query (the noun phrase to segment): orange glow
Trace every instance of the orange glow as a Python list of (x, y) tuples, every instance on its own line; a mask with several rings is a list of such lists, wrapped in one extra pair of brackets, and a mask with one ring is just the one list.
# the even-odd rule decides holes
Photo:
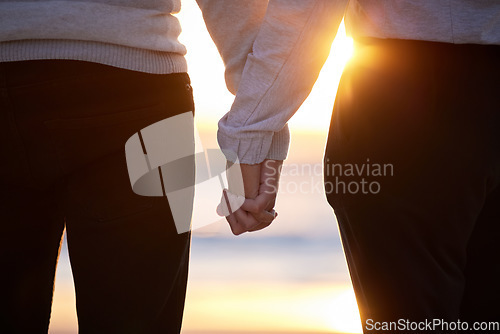
[(255, 284), (248, 282), (230, 284), (212, 283), (191, 284), (188, 290), (188, 302), (185, 311), (183, 333), (188, 334), (192, 332), (210, 331), (216, 331), (236, 333), (246, 331), (265, 333), (275, 332), (300, 333), (330, 333), (334, 332), (353, 333), (361, 333), (361, 327), (353, 292), (349, 286), (319, 284), (311, 286), (307, 284), (289, 284), (283, 283)]
[(344, 23), (342, 22), (332, 46), (330, 54), (321, 71), (318, 79), (310, 95), (297, 112), (289, 122), (291, 129), (312, 131), (326, 134), (330, 121), (331, 114), (337, 89), (344, 66), (352, 56), (354, 48), (352, 38), (346, 36)]
[[(199, 129), (206, 128), (215, 129), (220, 118), (230, 109), (233, 97), (226, 89), (224, 79), (224, 66), (214, 45), (205, 27), (200, 11), (194, 1), (183, 1), (183, 7), (178, 17), (184, 27), (180, 39), (187, 47), (188, 51), (187, 58), (195, 96), (195, 102), (197, 106), (197, 125)], [(310, 95), (290, 122), (292, 129), (317, 131), (326, 133), (338, 84), (343, 68), (352, 55), (353, 51), (353, 43), (352, 38), (346, 36), (345, 26), (342, 21), (332, 47), (330, 54)]]

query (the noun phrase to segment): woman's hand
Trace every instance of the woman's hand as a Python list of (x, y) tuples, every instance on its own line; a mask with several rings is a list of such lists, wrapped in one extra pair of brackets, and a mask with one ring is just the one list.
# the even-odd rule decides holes
[[(229, 197), (232, 193), (237, 196), (243, 196), (246, 198), (241, 206), (233, 212), (231, 208), (226, 218), (234, 235), (260, 230), (270, 225), (277, 216), (274, 207), (277, 194), (282, 161), (274, 160), (266, 160), (261, 163), (254, 165), (240, 164), (241, 175), (236, 168), (231, 168), (231, 164), (228, 164), (228, 176), (229, 190), (230, 194), (225, 193), (222, 199), (226, 201), (226, 204), (230, 209)], [(237, 178), (241, 178), (244, 182), (238, 182)]]

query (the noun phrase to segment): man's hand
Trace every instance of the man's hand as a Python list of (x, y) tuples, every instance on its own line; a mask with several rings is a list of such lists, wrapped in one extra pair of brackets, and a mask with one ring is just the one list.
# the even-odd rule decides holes
[(241, 164), (241, 176), (243, 180), (243, 189), (238, 189), (237, 182), (231, 180), (236, 176), (228, 172), (229, 191), (234, 194), (239, 195), (244, 195), (246, 199), (241, 207), (227, 216), (226, 218), (234, 235), (238, 235), (247, 232), (257, 231), (270, 225), (277, 215), (273, 208), (274, 208), (278, 187), (282, 161), (272, 160), (266, 160), (260, 164), (253, 165)]

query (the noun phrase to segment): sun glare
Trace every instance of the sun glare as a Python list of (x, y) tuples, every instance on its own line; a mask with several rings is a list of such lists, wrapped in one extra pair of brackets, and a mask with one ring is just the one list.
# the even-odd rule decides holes
[(236, 333), (246, 331), (267, 333), (272, 332), (280, 333), (284, 331), (292, 333), (362, 333), (360, 321), (352, 288), (343, 285), (339, 286), (318, 284), (310, 286), (306, 284), (255, 284), (244, 282), (229, 285), (211, 282), (189, 287), (188, 292), (189, 303), (186, 304), (183, 333), (188, 333), (205, 331), (209, 332), (216, 331)]
[[(181, 12), (177, 15), (183, 27), (183, 31), (180, 37), (181, 42), (187, 46), (188, 51), (187, 58), (191, 80), (194, 88), (197, 111), (196, 121), (199, 129), (208, 128), (215, 130), (218, 120), (230, 109), (234, 96), (227, 91), (224, 80), (224, 67), (219, 55), (206, 29), (199, 9), (194, 1), (183, 1)], [(345, 26), (343, 20), (331, 48), (330, 54), (310, 95), (290, 122), (291, 128), (304, 131), (326, 132), (329, 121), (338, 84), (343, 68), (352, 55), (353, 51), (353, 43), (352, 38), (346, 36)]]
[(345, 25), (342, 21), (335, 39), (329, 56), (322, 69), (314, 87), (308, 98), (289, 122), (292, 129), (303, 131), (310, 131), (327, 133), (336, 92), (344, 66), (352, 56), (354, 47), (352, 38), (346, 36)]
[[(288, 282), (273, 283), (267, 282), (260, 284), (240, 281), (234, 282), (207, 282), (190, 278), (183, 331), (187, 334), (206, 331), (235, 333), (241, 330), (267, 333), (271, 331), (292, 333), (305, 332), (336, 333), (362, 333), (361, 326), (353, 291), (349, 285), (336, 283), (327, 284), (314, 282), (295, 284)], [(183, 7), (178, 17), (184, 27), (180, 39), (188, 48), (187, 58), (196, 104), (196, 126), (204, 134), (203, 143), (216, 144), (215, 134), (218, 120), (228, 111), (234, 98), (225, 88), (223, 64), (211, 39), (205, 28), (201, 14), (194, 1), (183, 1)], [(353, 43), (351, 38), (346, 37), (344, 24), (342, 23), (332, 47), (330, 54), (310, 95), (290, 122), (293, 137), (293, 131), (313, 132), (317, 137), (326, 135), (337, 88), (343, 68), (353, 53)]]
[(348, 289), (340, 294), (334, 299), (333, 303), (333, 307), (332, 311), (330, 315), (331, 327), (337, 331), (345, 333), (362, 333), (362, 328), (361, 324), (354, 292), (352, 289)]

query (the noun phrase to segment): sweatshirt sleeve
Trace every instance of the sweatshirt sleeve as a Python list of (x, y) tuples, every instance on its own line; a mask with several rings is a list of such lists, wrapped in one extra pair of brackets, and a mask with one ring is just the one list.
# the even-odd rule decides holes
[[(244, 1), (198, 0), (208, 27), (226, 65), (226, 77), (229, 89), (237, 93), (230, 111), (219, 121), (218, 142), (228, 159), (234, 161), (236, 155), (241, 163), (252, 164), (260, 163), (266, 158), (284, 160), (287, 154), (289, 142), (289, 135), (286, 123), (301, 105), (310, 92), (327, 57), (333, 40), (345, 11), (347, 0), (270, 0), (265, 9), (261, 1)], [(237, 3), (244, 14), (241, 20), (235, 19), (234, 7), (226, 6), (228, 2)], [(229, 71), (228, 64), (233, 66)], [(227, 17), (233, 17), (229, 22)]]
[(268, 0), (196, 0), (202, 12), (207, 29), (219, 52), (224, 63), (225, 69), (225, 79), (228, 90), (235, 95), (237, 90), (248, 54), (252, 52), (252, 47), (258, 33), (267, 9)]

